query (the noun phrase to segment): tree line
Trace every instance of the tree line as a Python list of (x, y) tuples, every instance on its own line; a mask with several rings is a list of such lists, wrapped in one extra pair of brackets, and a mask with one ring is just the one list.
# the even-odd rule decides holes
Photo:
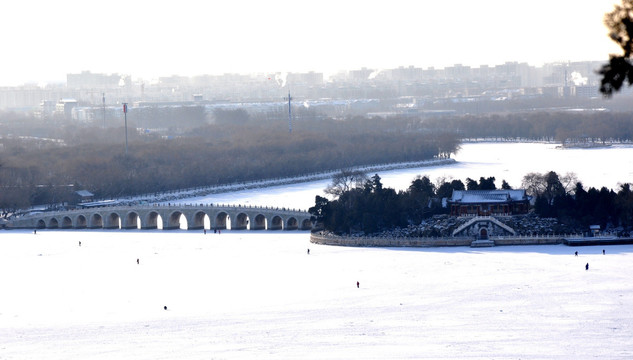
[[(132, 117), (129, 122), (129, 151), (127, 157), (124, 152), (124, 128), (54, 123), (13, 113), (0, 113), (0, 199), (0, 208), (20, 208), (34, 205), (68, 201), (74, 190), (87, 189), (100, 198), (107, 198), (237, 182), (299, 175), (314, 172), (335, 170), (370, 164), (422, 160), (438, 156), (447, 157), (459, 149), (460, 139), (490, 137), (514, 139), (579, 139), (629, 141), (633, 139), (633, 120), (629, 113), (599, 112), (524, 113), (474, 116), (448, 116), (432, 118), (348, 116), (342, 119), (325, 118), (308, 108), (312, 115), (293, 119), (293, 131), (289, 134), (287, 117), (280, 113), (254, 116), (242, 109), (218, 109), (200, 126), (194, 126), (192, 122), (173, 121), (169, 136), (153, 131), (140, 131), (147, 128)], [(199, 112), (194, 112), (196, 119), (201, 121)]]
[(590, 225), (600, 225), (602, 229), (609, 228), (619, 228), (628, 233), (633, 226), (633, 192), (629, 183), (621, 184), (617, 192), (606, 187), (585, 189), (581, 182), (577, 181), (570, 182), (568, 177), (561, 177), (551, 170), (548, 174), (536, 174), (541, 183), (535, 186), (531, 179), (535, 174), (528, 174), (524, 179), (524, 184), (531, 188), (535, 197), (534, 212), (543, 217), (557, 218), (559, 222), (574, 228), (586, 231)]
[(600, 143), (610, 141), (620, 142), (633, 141), (633, 119), (630, 112), (586, 111), (580, 112), (564, 111), (562, 112), (549, 112), (475, 115), (455, 116), (448, 116), (441, 118), (432, 118), (420, 120), (429, 128), (455, 132), (462, 138), (489, 138), (526, 139), (556, 141), (563, 143), (576, 142), (596, 142)]
[(89, 190), (99, 198), (107, 198), (237, 182), (293, 176), (322, 171), (329, 171), (353, 166), (429, 159), (439, 155), (445, 156), (457, 150), (460, 142), (456, 135), (440, 132), (423, 132), (403, 120), (386, 123), (381, 119), (350, 118), (343, 121), (326, 119), (316, 122), (298, 121), (294, 124), (292, 133), (288, 133), (287, 118), (262, 122), (247, 117), (238, 122), (218, 121), (195, 128), (184, 129), (179, 136), (167, 137), (135, 131), (135, 125), (130, 123), (128, 155), (124, 154), (124, 128), (106, 128), (67, 126), (41, 133), (42, 137), (3, 137), (0, 141), (2, 147), (0, 155), (0, 208), (21, 208), (36, 204), (47, 204), (68, 201), (75, 190)]
[[(333, 198), (316, 196), (314, 206), (309, 209), (313, 221), (317, 222), (317, 229), (322, 229), (339, 234), (345, 234), (361, 232), (367, 234), (419, 224), (424, 220), (435, 215), (449, 213), (449, 208), (442, 205), (442, 199), (450, 198), (454, 190), (496, 190), (495, 177), (481, 177), (478, 181), (470, 178), (465, 181), (440, 179), (437, 183), (433, 183), (427, 176), (417, 176), (406, 190), (397, 191), (383, 186), (377, 174), (370, 178), (360, 172), (343, 171), (335, 176), (325, 192)], [(617, 192), (605, 188), (597, 189), (593, 187), (585, 190), (581, 182), (572, 174), (558, 175), (554, 170), (543, 174), (529, 173), (523, 177), (522, 186), (534, 200), (533, 210), (536, 215), (547, 218), (557, 218), (560, 224), (573, 231), (586, 231), (590, 225), (599, 225), (603, 228), (621, 228), (628, 233), (633, 226), (633, 192), (629, 184), (623, 184)], [(501, 186), (502, 189), (512, 189), (504, 179)], [(424, 236), (434, 236), (438, 234), (423, 233)]]

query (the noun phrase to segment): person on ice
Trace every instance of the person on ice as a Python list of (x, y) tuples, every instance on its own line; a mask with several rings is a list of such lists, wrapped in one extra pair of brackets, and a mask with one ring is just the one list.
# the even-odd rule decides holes
[(357, 284), (357, 288), (359, 288), (359, 281), (357, 281), (356, 286)]
[(586, 270), (590, 269), (589, 268), (589, 264), (587, 263), (585, 267)]

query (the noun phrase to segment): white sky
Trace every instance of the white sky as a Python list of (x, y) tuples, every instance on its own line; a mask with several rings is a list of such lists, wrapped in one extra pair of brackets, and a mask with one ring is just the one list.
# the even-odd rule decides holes
[(405, 0), (377, 1), (295, 1), (269, 0), (197, 1), (193, 0), (165, 1), (112, 0), (108, 1), (49, 0), (22, 0), (3, 3), (0, 15), (0, 36), (3, 56), (0, 61), (0, 85), (14, 85), (26, 82), (64, 81), (67, 73), (77, 73), (86, 70), (103, 73), (121, 73), (148, 79), (175, 74), (182, 75), (263, 72), (321, 71), (326, 73), (359, 68), (391, 68), (400, 66), (441, 67), (457, 64), (474, 66), (502, 64), (507, 61), (529, 62), (532, 66), (555, 61), (608, 60), (608, 54), (619, 50), (608, 37), (602, 19), (620, 0), (538, 0), (526, 1), (490, 0), (419, 1)]

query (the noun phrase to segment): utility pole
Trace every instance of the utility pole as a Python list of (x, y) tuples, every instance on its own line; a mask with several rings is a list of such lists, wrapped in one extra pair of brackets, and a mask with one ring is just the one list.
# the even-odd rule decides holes
[(128, 144), (127, 125), (127, 103), (123, 103), (123, 109), (125, 121), (125, 154), (127, 157), (128, 153)]
[(291, 121), (292, 117), (291, 112), (291, 102), (292, 98), (290, 94), (290, 91), (288, 91), (288, 97), (283, 99), (286, 100), (287, 98), (288, 102), (288, 119), (289, 133), (293, 132), (292, 131), (292, 126)]

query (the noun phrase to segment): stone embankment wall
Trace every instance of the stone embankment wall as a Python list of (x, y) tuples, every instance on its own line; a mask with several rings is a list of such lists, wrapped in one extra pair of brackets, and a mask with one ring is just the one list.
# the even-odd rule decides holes
[(491, 240), (493, 240), (496, 246), (511, 245), (553, 245), (566, 243), (564, 239), (573, 236), (577, 237), (581, 235), (567, 235), (563, 236), (557, 235), (542, 235), (538, 236), (523, 236), (501, 237), (491, 237)]
[(409, 237), (395, 238), (397, 237), (357, 237), (339, 236), (328, 234), (312, 233), (310, 239), (311, 243), (326, 245), (350, 246), (369, 247), (433, 247), (456, 246), (469, 246), (473, 240), (472, 238), (457, 237), (435, 238)]
[[(437, 247), (460, 246), (470, 246), (474, 239), (471, 237), (440, 237), (436, 238), (414, 237), (362, 237), (339, 236), (330, 234), (312, 233), (309, 241), (316, 244), (328, 245), (347, 246), (370, 247)], [(527, 236), (493, 237), (490, 238), (496, 246), (511, 245), (552, 245), (565, 243), (564, 239), (578, 235), (544, 235), (540, 236)]]

